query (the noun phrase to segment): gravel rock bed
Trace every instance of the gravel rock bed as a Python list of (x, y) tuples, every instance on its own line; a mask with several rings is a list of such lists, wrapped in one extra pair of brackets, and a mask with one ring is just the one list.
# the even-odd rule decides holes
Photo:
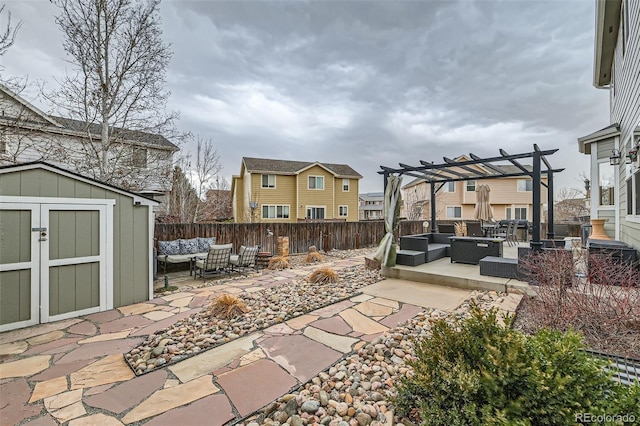
[(320, 284), (310, 284), (304, 277), (282, 285), (269, 288), (253, 293), (244, 293), (237, 296), (242, 299), (249, 309), (247, 313), (231, 320), (221, 319), (211, 315), (207, 307), (197, 313), (178, 321), (168, 328), (151, 334), (138, 346), (125, 354), (125, 359), (136, 375), (144, 374), (164, 365), (176, 362), (206, 350), (220, 345), (245, 335), (340, 301), (358, 294), (359, 289), (383, 279), (378, 271), (368, 270), (362, 265), (342, 269), (338, 271), (338, 283)]
[(473, 300), (484, 309), (500, 306), (506, 295), (502, 293), (475, 291), (461, 306), (451, 313), (433, 309), (425, 310), (412, 319), (385, 333), (319, 374), (298, 389), (280, 398), (267, 406), (258, 413), (254, 413), (238, 423), (246, 426), (277, 425), (303, 426), (316, 424), (334, 426), (403, 426), (412, 422), (408, 419), (397, 418), (391, 398), (396, 395), (395, 385), (400, 377), (411, 373), (411, 368), (405, 363), (414, 357), (414, 338), (421, 338), (430, 335), (431, 321), (442, 318), (448, 319), (469, 317), (469, 305)]

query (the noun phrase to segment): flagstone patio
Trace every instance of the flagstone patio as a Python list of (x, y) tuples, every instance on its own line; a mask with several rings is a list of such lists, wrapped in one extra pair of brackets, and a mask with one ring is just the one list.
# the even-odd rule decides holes
[[(362, 289), (362, 294), (289, 320), (206, 351), (171, 365), (137, 377), (125, 362), (123, 353), (139, 345), (146, 335), (162, 329), (198, 311), (217, 295), (232, 291), (239, 293), (276, 285), (283, 285), (310, 273), (317, 265), (286, 271), (265, 271), (243, 278), (200, 288), (201, 282), (186, 278), (179, 280), (182, 289), (174, 294), (160, 295), (154, 300), (82, 317), (0, 334), (0, 392), (3, 402), (0, 408), (0, 424), (50, 425), (67, 422), (73, 426), (94, 424), (115, 425), (145, 423), (151, 425), (182, 424), (222, 425), (242, 418), (292, 390), (383, 332), (416, 315), (426, 307), (436, 307), (444, 311), (455, 309), (472, 291), (397, 280), (385, 280)], [(363, 256), (325, 263), (336, 271), (364, 263)], [(520, 298), (516, 297), (503, 301), (503, 308), (514, 311)]]

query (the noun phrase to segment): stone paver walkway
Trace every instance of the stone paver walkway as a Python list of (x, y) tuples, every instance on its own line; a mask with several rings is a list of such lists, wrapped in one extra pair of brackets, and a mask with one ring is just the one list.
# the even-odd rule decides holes
[[(243, 293), (286, 283), (305, 275), (318, 266), (285, 271), (266, 271), (244, 278), (206, 287), (185, 287), (181, 291), (146, 302), (76, 318), (0, 334), (0, 425), (51, 425), (67, 423), (72, 426), (137, 424), (162, 425), (187, 424), (223, 425), (248, 415), (305, 382), (343, 357), (399, 323), (413, 317), (425, 307), (437, 304), (439, 309), (452, 310), (469, 295), (469, 291), (387, 279), (364, 289), (362, 294), (265, 329), (137, 378), (125, 362), (123, 354), (141, 343), (144, 337), (202, 309), (211, 299), (224, 292)], [(323, 264), (337, 270), (364, 263), (362, 256)], [(520, 298), (510, 295), (503, 308), (514, 311)]]

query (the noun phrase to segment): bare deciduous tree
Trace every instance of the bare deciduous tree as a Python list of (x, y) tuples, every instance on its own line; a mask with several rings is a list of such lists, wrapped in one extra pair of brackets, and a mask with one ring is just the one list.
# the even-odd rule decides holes
[[(194, 173), (197, 180), (197, 194), (198, 200), (202, 201), (203, 196), (207, 191), (213, 181), (218, 175), (222, 169), (219, 156), (211, 140), (204, 141), (201, 137), (197, 137), (196, 145), (195, 168)], [(198, 222), (200, 218), (200, 207), (201, 203), (198, 203), (193, 214), (193, 223)]]
[(89, 141), (69, 147), (68, 160), (78, 170), (100, 180), (130, 187), (143, 187), (148, 179), (161, 167), (168, 169), (166, 175), (170, 175), (170, 155), (165, 151), (145, 150), (154, 147), (155, 140), (150, 140), (151, 135), (161, 135), (168, 138), (178, 137), (174, 125), (176, 113), (166, 114), (165, 107), (169, 94), (165, 88), (166, 70), (172, 54), (168, 45), (163, 43), (159, 11), (159, 0), (51, 0), (61, 9), (56, 21), (64, 36), (63, 46), (74, 66), (73, 71), (62, 79), (59, 90), (44, 94), (55, 106), (59, 114), (82, 124), (77, 130)]
[[(7, 23), (4, 32), (0, 34), (0, 56), (4, 55), (9, 48), (14, 44), (17, 33), (22, 25), (22, 21), (19, 21), (16, 25), (12, 26), (11, 21), (11, 12), (7, 10)], [(5, 4), (0, 7), (0, 16), (2, 16), (5, 8)]]

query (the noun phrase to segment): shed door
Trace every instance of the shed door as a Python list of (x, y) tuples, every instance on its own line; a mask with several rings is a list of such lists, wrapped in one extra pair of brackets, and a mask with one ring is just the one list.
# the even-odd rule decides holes
[(0, 203), (0, 331), (87, 314), (108, 309), (107, 265), (107, 239), (108, 226), (107, 205), (78, 204), (11, 203)]
[(32, 325), (39, 322), (39, 263), (40, 259), (39, 246), (39, 232), (31, 230), (40, 226), (40, 205), (23, 203), (0, 203), (0, 331)]

